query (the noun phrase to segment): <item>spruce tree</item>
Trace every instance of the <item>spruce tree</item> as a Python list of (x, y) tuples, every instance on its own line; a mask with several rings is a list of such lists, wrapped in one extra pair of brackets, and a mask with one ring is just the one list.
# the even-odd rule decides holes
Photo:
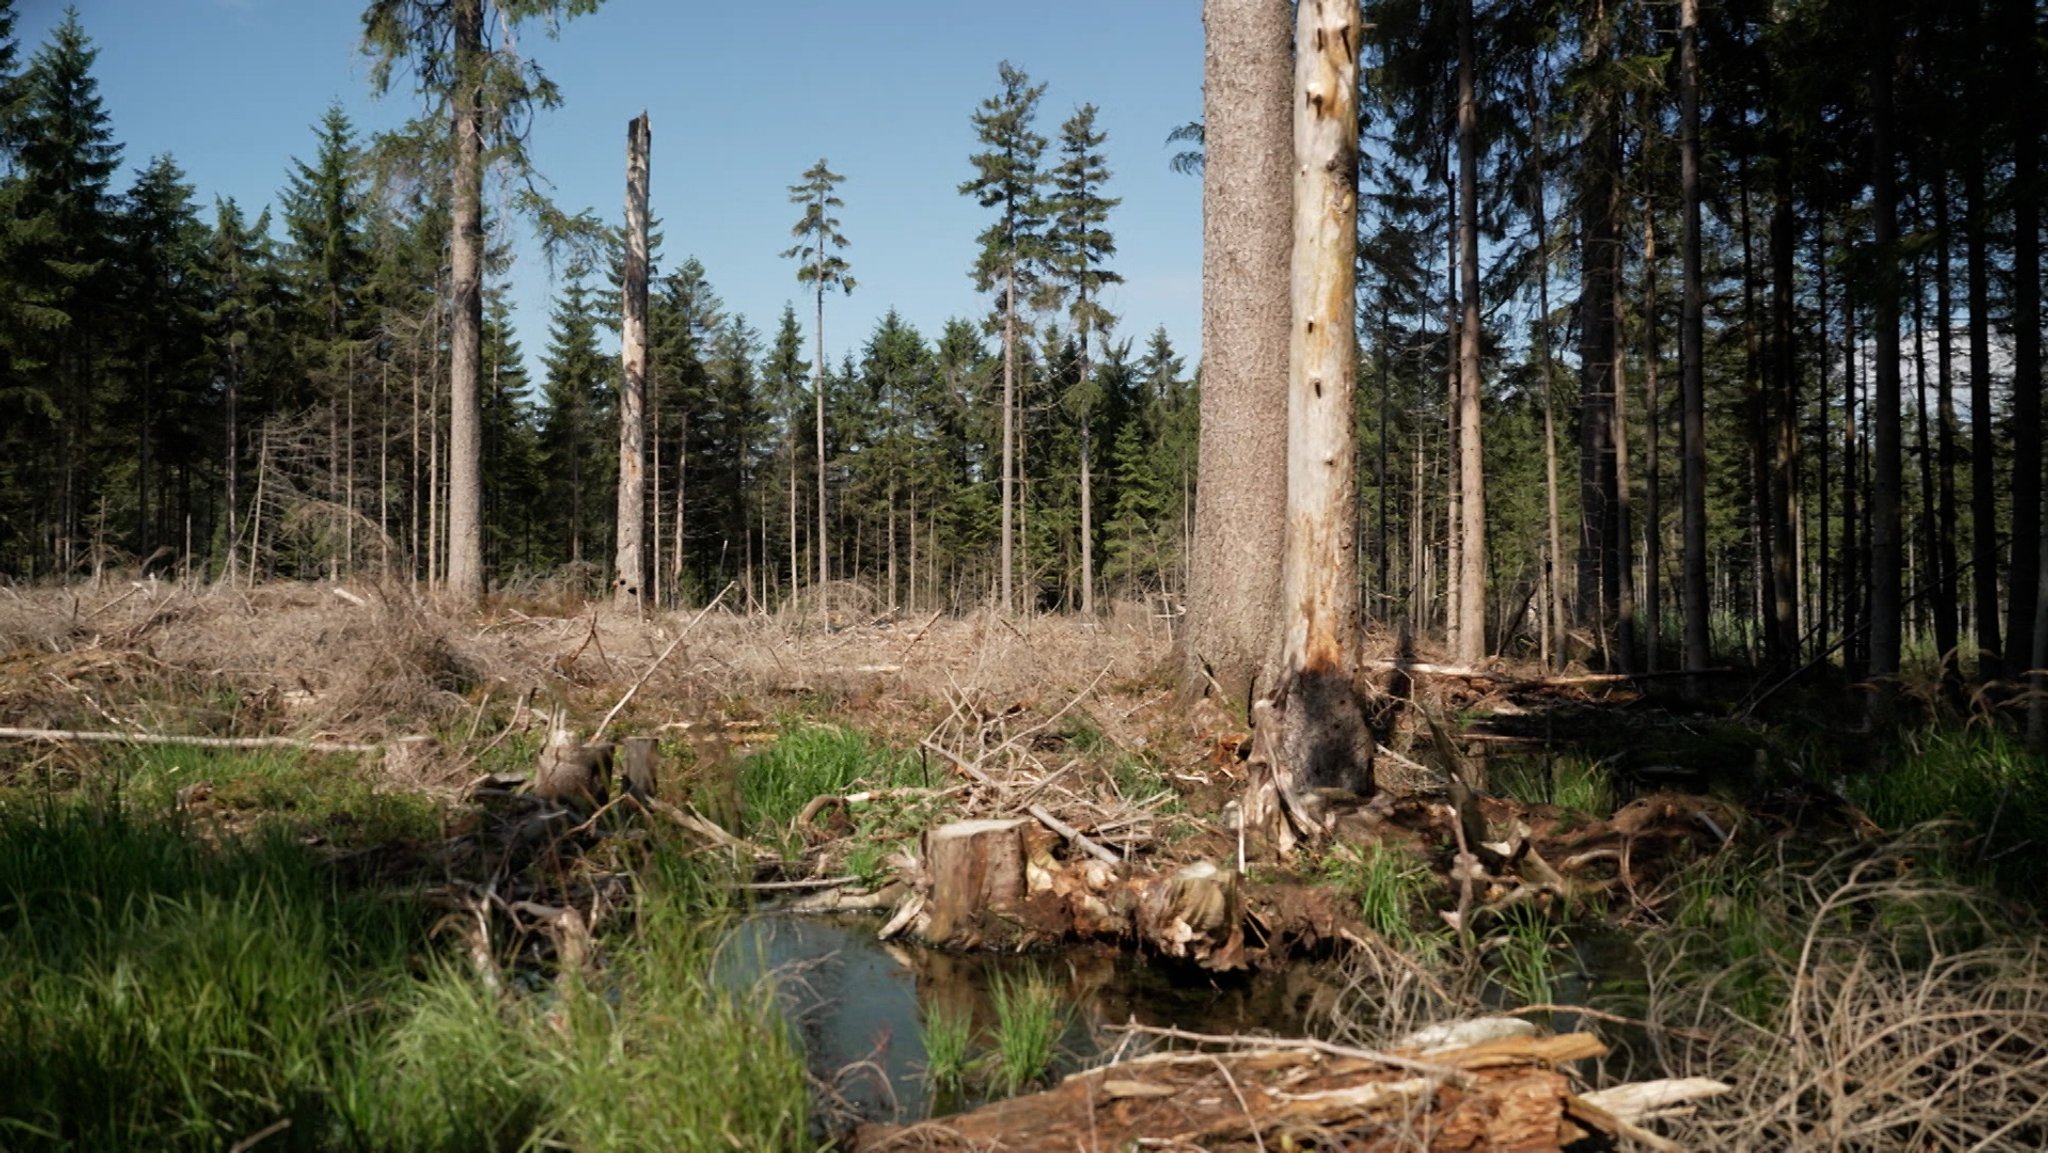
[(799, 258), (798, 281), (813, 288), (816, 301), (813, 368), (817, 481), (817, 534), (815, 542), (821, 611), (827, 607), (823, 599), (829, 578), (826, 525), (826, 498), (823, 304), (826, 291), (833, 286), (850, 295), (856, 284), (847, 261), (836, 252), (848, 245), (835, 213), (844, 203), (835, 191), (845, 177), (832, 171), (823, 157), (789, 191), (790, 201), (803, 206), (803, 214), (791, 232), (800, 242), (781, 254), (786, 258)]
[(139, 173), (125, 197), (117, 225), (116, 280), (125, 317), (120, 350), (125, 376), (120, 424), (128, 424), (122, 439), (135, 448), (134, 551), (142, 555), (159, 546), (174, 546), (189, 508), (173, 509), (165, 493), (173, 470), (188, 470), (201, 446), (212, 442), (199, 411), (206, 381), (203, 317), (210, 302), (205, 266), (207, 236), (183, 173), (170, 156), (157, 156)]
[(1013, 524), (1015, 518), (1017, 403), (1021, 383), (1018, 346), (1020, 318), (1041, 284), (1047, 249), (1045, 235), (1047, 210), (1040, 164), (1047, 141), (1032, 128), (1045, 85), (1031, 86), (1028, 75), (1005, 60), (999, 67), (1000, 92), (982, 102), (970, 119), (985, 150), (970, 157), (977, 175), (960, 185), (960, 193), (974, 197), (982, 207), (997, 209), (996, 219), (978, 236), (981, 249), (971, 273), (979, 292), (1000, 291), (996, 308), (1003, 352), (999, 562), (1001, 606), (1005, 612), (1015, 612)]
[(599, 350), (599, 311), (586, 279), (578, 275), (570, 280), (552, 310), (548, 350), (543, 357), (545, 376), (538, 447), (546, 476), (547, 508), (556, 557), (571, 564), (606, 554), (603, 545), (607, 489), (603, 485), (609, 454), (601, 452), (613, 362)]
[[(482, 208), (485, 160), (531, 176), (524, 141), (534, 110), (559, 105), (559, 92), (532, 62), (521, 60), (510, 44), (523, 24), (539, 18), (552, 33), (561, 19), (595, 11), (601, 0), (372, 0), (363, 12), (364, 51), (373, 58), (372, 85), (380, 95), (388, 91), (395, 66), (409, 64), (425, 101), (451, 125), (451, 179), (452, 321), (449, 362), (450, 383), (449, 588), (459, 598), (473, 602), (483, 594), (480, 393), (481, 383), (482, 295), (486, 233)], [(561, 224), (561, 216), (528, 185), (517, 201), (528, 214), (549, 225)]]
[(34, 300), (47, 326), (28, 337), (56, 410), (49, 474), (56, 490), (49, 508), (53, 557), (62, 572), (72, 572), (85, 544), (85, 521), (100, 499), (100, 478), (92, 452), (101, 439), (100, 418), (112, 399), (103, 372), (113, 295), (110, 280), (116, 213), (110, 182), (122, 156), (91, 71), (98, 55), (72, 7), (28, 67), (19, 167), (22, 184), (18, 211), (33, 238), (21, 247), (15, 267), (23, 276), (23, 292)]
[(1050, 222), (1047, 233), (1050, 279), (1065, 301), (1068, 318), (1076, 333), (1078, 360), (1075, 385), (1063, 399), (1065, 408), (1078, 419), (1079, 486), (1081, 561), (1081, 608), (1085, 617), (1094, 617), (1094, 545), (1091, 422), (1102, 401), (1102, 391), (1091, 372), (1091, 339), (1106, 338), (1115, 320), (1100, 300), (1104, 287), (1122, 282), (1122, 277), (1103, 266), (1116, 252), (1115, 240), (1106, 227), (1110, 210), (1121, 202), (1101, 193), (1111, 174), (1101, 151), (1107, 137), (1095, 127), (1096, 107), (1085, 103), (1061, 127), (1058, 163), (1050, 174)]

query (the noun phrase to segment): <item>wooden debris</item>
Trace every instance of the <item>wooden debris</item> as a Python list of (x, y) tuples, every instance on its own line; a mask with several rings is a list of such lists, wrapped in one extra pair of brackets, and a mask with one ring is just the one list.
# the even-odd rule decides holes
[(1235, 1039), (1258, 1047), (1227, 1052), (1187, 1051), (1154, 1054), (1075, 1075), (1049, 1091), (1000, 1101), (963, 1115), (906, 1127), (867, 1125), (857, 1132), (852, 1146), (858, 1151), (1020, 1148), (1130, 1148), (1141, 1143), (1221, 1151), (1310, 1147), (1381, 1151), (1517, 1150), (1532, 1153), (1561, 1150), (1594, 1134), (1622, 1134), (1621, 1124), (1574, 1099), (1563, 1063), (1605, 1054), (1605, 1046), (1588, 1034), (1504, 1037), (1439, 1054), (1427, 1061), (1335, 1046), (1244, 1038)]
[(970, 947), (993, 942), (1008, 943), (1014, 923), (1003, 919), (1021, 906), (1027, 893), (1024, 821), (983, 819), (955, 822), (926, 832), (923, 855), (930, 879), (927, 920), (921, 935), (928, 943), (950, 947)]
[(327, 741), (276, 736), (254, 737), (218, 737), (132, 732), (0, 727), (0, 739), (39, 741), (55, 743), (120, 743), (238, 749), (286, 748), (319, 753), (367, 753), (380, 751), (384, 746), (376, 743)]

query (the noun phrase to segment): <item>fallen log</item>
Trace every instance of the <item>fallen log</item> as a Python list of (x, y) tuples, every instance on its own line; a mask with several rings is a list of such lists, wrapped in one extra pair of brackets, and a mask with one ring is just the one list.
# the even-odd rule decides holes
[(367, 753), (380, 751), (384, 746), (380, 743), (328, 741), (277, 736), (253, 737), (217, 737), (129, 732), (0, 727), (0, 739), (41, 741), (55, 743), (117, 743), (237, 749), (281, 748), (320, 753)]
[(1644, 1132), (1573, 1096), (1563, 1064), (1605, 1054), (1605, 1046), (1590, 1034), (1500, 1038), (1423, 1058), (1309, 1042), (1216, 1037), (1153, 1029), (1164, 1036), (1253, 1045), (1228, 1052), (1180, 1051), (1152, 1054), (1071, 1076), (1047, 1091), (993, 1103), (973, 1112), (906, 1127), (868, 1124), (855, 1133), (857, 1151), (1019, 1148), (1130, 1148), (1141, 1144), (1214, 1150), (1268, 1150), (1305, 1146), (1381, 1151), (1509, 1149), (1538, 1153), (1564, 1149), (1597, 1135), (1640, 1137)]

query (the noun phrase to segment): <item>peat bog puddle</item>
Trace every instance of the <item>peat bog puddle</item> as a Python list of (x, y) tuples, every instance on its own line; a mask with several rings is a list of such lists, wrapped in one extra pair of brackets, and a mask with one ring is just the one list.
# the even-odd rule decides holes
[(1122, 1039), (1107, 1027), (1131, 1022), (1220, 1034), (1304, 1035), (1311, 1013), (1335, 994), (1335, 977), (1327, 966), (1303, 961), (1272, 971), (1218, 978), (1192, 967), (1173, 966), (1109, 946), (1083, 945), (1023, 954), (959, 953), (876, 939), (879, 919), (859, 916), (825, 917), (767, 913), (742, 921), (721, 946), (717, 972), (726, 987), (745, 988), (766, 977), (774, 980), (785, 1016), (803, 1044), (811, 1074), (835, 1092), (856, 1121), (911, 1122), (970, 1109), (1005, 1094), (993, 1086), (939, 1087), (931, 1083), (922, 1022), (935, 1012), (972, 1022), (973, 1054), (991, 1054), (996, 1046), (995, 988), (1001, 981), (1037, 980), (1055, 989), (1066, 1021), (1048, 1080), (1099, 1063)]

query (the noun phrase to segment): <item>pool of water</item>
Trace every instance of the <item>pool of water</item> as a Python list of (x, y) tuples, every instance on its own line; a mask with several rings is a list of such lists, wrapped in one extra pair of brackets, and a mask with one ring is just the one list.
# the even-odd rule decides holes
[(995, 1015), (989, 990), (998, 979), (1039, 978), (1059, 989), (1069, 1014), (1054, 1077), (1097, 1062), (1124, 1039), (1108, 1027), (1129, 1022), (1224, 1034), (1304, 1035), (1306, 1022), (1333, 995), (1334, 985), (1323, 967), (1299, 962), (1270, 973), (1223, 977), (1106, 947), (1080, 946), (1023, 955), (949, 953), (875, 938), (881, 922), (873, 917), (812, 917), (768, 913), (740, 922), (720, 949), (720, 981), (735, 987), (773, 979), (790, 1025), (801, 1038), (813, 1076), (832, 1089), (860, 1119), (905, 1122), (956, 1112), (980, 1104), (986, 1095), (976, 1089), (933, 1091), (919, 1021), (933, 1008), (974, 1021), (981, 1051), (990, 1046)]

